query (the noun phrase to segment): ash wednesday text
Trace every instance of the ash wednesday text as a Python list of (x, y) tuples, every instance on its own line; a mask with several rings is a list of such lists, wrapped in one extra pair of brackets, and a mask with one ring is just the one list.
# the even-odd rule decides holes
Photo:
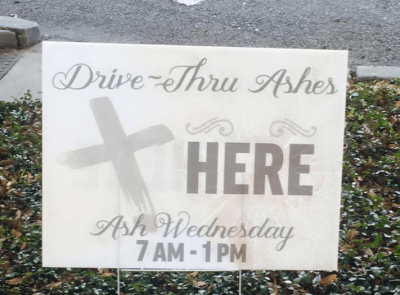
[[(249, 226), (243, 223), (239, 226), (232, 225), (232, 226), (219, 225), (217, 216), (210, 224), (196, 225), (191, 225), (191, 218), (189, 212), (181, 211), (175, 221), (168, 213), (163, 212), (156, 215), (153, 221), (155, 226), (161, 231), (164, 238), (168, 237), (172, 238), (176, 238), (180, 236), (185, 236), (189, 238), (201, 238), (205, 237), (228, 238), (243, 237), (252, 238), (262, 238), (271, 239), (279, 241), (276, 246), (277, 251), (283, 250), (288, 240), (294, 237), (293, 233), (294, 227), (276, 226), (269, 225), (269, 218), (266, 218), (262, 224), (253, 226)], [(91, 232), (92, 235), (102, 235), (108, 232), (114, 240), (119, 236), (144, 236), (148, 235), (147, 226), (153, 226), (143, 220), (147, 218), (142, 214), (130, 225), (121, 214), (109, 220), (101, 220), (96, 223), (96, 227), (100, 230), (97, 232)]]

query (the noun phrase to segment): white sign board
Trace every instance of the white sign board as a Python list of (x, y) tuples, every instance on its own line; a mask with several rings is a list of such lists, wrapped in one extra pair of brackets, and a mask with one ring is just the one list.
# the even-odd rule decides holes
[(337, 51), (131, 45), (44, 42), (43, 47), (44, 140), (43, 155), (43, 265), (50, 267), (88, 267), (170, 269), (232, 269), (337, 270), (342, 160), (347, 64), (347, 51)]

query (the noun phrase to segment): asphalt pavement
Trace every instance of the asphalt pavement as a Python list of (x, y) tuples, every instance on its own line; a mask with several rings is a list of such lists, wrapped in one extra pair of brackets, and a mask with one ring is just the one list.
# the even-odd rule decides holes
[[(338, 0), (334, 1), (312, 0), (299, 1), (291, 0), (204, 0), (195, 5), (189, 6), (170, 0), (81, 0), (1, 0), (0, 15), (16, 15), (20, 18), (37, 22), (45, 39), (92, 42), (160, 44), (254, 47), (329, 49), (349, 50), (349, 65), (353, 70), (357, 65), (378, 66), (400, 66), (400, 0), (386, 0)], [(195, 3), (199, 0), (179, 0), (188, 3)]]

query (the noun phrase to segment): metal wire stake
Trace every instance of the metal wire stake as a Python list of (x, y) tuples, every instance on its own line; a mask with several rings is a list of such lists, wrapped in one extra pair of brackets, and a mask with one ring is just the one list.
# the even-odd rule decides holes
[[(117, 285), (118, 283), (117, 291), (117, 295), (120, 295), (120, 240), (121, 236), (119, 232), (118, 238), (118, 242), (117, 243), (118, 247), (117, 251), (118, 255), (117, 268)], [(120, 203), (121, 187), (118, 191), (118, 211), (120, 212), (121, 205)]]
[(242, 271), (240, 268), (239, 273), (239, 295), (243, 294), (241, 292), (242, 287), (241, 289), (242, 279)]
[(120, 268), (117, 268), (117, 276), (118, 290), (117, 288), (118, 292), (117, 295), (120, 295)]

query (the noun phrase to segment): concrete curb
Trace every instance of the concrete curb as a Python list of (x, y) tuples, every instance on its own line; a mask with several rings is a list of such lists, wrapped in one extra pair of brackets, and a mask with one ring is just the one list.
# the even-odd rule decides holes
[(17, 48), (18, 45), (17, 40), (16, 34), (13, 32), (5, 30), (0, 30), (0, 48)]
[[(0, 48), (27, 48), (32, 46), (40, 42), (41, 38), (39, 27), (37, 23), (21, 19), (10, 17), (4, 16), (0, 16), (0, 31), (4, 33), (0, 33)], [(14, 36), (11, 35), (14, 34)]]
[(379, 79), (385, 80), (389, 80), (397, 78), (400, 79), (400, 67), (396, 67), (376, 66), (358, 66), (356, 72), (356, 79), (359, 81), (365, 81)]

